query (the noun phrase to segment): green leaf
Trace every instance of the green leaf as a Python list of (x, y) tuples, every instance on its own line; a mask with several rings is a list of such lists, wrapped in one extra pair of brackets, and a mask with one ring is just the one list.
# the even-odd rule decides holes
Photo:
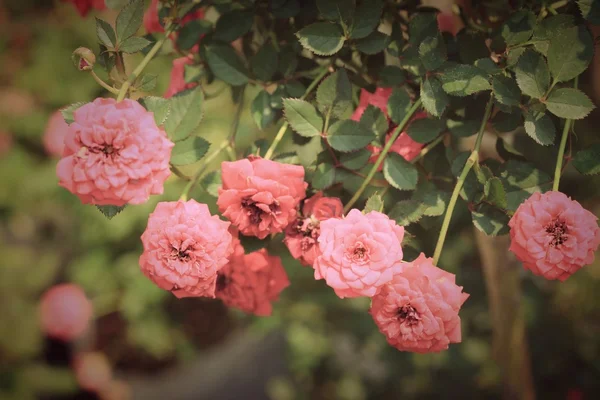
[(401, 190), (411, 190), (415, 189), (418, 181), (418, 172), (415, 166), (404, 159), (401, 155), (394, 153), (388, 153), (384, 161), (383, 173), (386, 180), (395, 188)]
[(103, 206), (96, 205), (97, 209), (107, 218), (110, 220), (111, 219), (122, 211), (125, 207), (126, 206), (101, 205)]
[(308, 137), (319, 136), (323, 130), (324, 121), (313, 105), (303, 100), (287, 98), (289, 99), (283, 99), (285, 116), (292, 129), (302, 136)]
[(187, 165), (192, 164), (200, 160), (206, 153), (210, 147), (210, 143), (200, 137), (191, 137), (189, 138), (175, 143), (175, 145), (172, 150), (170, 162), (176, 166)]
[(443, 69), (442, 69), (439, 78), (442, 84), (442, 87), (446, 93), (455, 96), (467, 96), (476, 92), (490, 89), (490, 86), (487, 74), (482, 70), (474, 66), (461, 64), (455, 64)]
[(577, 3), (581, 12), (582, 16), (592, 24), (595, 25), (600, 25), (600, 3), (596, 0), (577, 0)]
[(66, 123), (70, 125), (74, 120), (74, 111), (87, 103), (84, 102), (77, 102), (60, 109), (60, 111)]
[(524, 111), (525, 122), (524, 126), (527, 134), (538, 143), (542, 145), (550, 145), (554, 143), (556, 133), (556, 129), (554, 124), (550, 117), (544, 113), (531, 110)]
[(600, 174), (600, 143), (596, 143), (589, 147), (576, 153), (575, 157), (573, 159), (572, 163), (575, 168), (581, 173), (585, 175), (591, 175)]
[(375, 135), (373, 131), (369, 129), (357, 122), (352, 120), (341, 120), (334, 123), (329, 129), (327, 139), (332, 147), (336, 150), (342, 152), (349, 152), (361, 149), (367, 146), (371, 141), (375, 139)]
[(586, 117), (595, 107), (589, 98), (580, 90), (573, 88), (560, 88), (558, 89), (554, 89), (549, 95), (545, 102), (548, 111), (561, 118), (570, 119), (581, 119)]
[(364, 0), (358, 5), (353, 19), (353, 23), (350, 29), (350, 39), (360, 39), (366, 37), (376, 29), (380, 21), (383, 8), (383, 0)]
[(208, 194), (214, 197), (218, 197), (219, 188), (222, 186), (221, 174), (221, 170), (216, 170), (206, 175), (201, 181), (202, 186)]
[(169, 135), (173, 141), (176, 141), (184, 139), (191, 135), (197, 128), (203, 118), (203, 102), (204, 98), (201, 88), (197, 88), (181, 92), (177, 94), (170, 99), (171, 106), (169, 116), (164, 125), (165, 130)]
[(486, 43), (486, 38), (483, 34), (474, 32), (467, 30), (461, 30), (457, 35), (456, 40), (457, 38), (460, 61), (464, 64), (474, 64), (479, 59), (490, 58), (490, 51)]
[(510, 49), (508, 55), (506, 63), (508, 67), (512, 68), (513, 67), (517, 64), (520, 58), (525, 52), (527, 50), (529, 50), (525, 47), (520, 47), (518, 48)]
[(507, 207), (506, 193), (503, 185), (501, 180), (497, 177), (493, 177), (486, 182), (484, 188), (484, 194), (488, 202), (497, 207), (501, 209), (506, 209)]
[(206, 56), (208, 64), (211, 70), (216, 77), (233, 86), (240, 86), (248, 83), (249, 79), (247, 70), (242, 61), (232, 47), (227, 45), (211, 45), (206, 48)]
[(524, 94), (531, 97), (538, 98), (544, 96), (550, 85), (550, 72), (546, 63), (542, 55), (528, 48), (521, 56), (516, 66), (515, 72), (518, 85)]
[(190, 50), (194, 45), (198, 44), (202, 36), (208, 33), (212, 30), (212, 23), (203, 19), (198, 20), (193, 20), (187, 23), (179, 29), (177, 36), (176, 43), (178, 48), (182, 50)]
[(398, 225), (402, 226), (406, 226), (412, 223), (417, 222), (423, 217), (425, 208), (420, 202), (413, 200), (401, 200), (395, 204), (393, 208), (389, 211), (389, 218), (390, 218), (396, 221)]
[(217, 21), (215, 29), (214, 38), (221, 41), (229, 43), (244, 35), (249, 32), (252, 27), (254, 20), (254, 13), (250, 11), (234, 10), (233, 11), (223, 14)]
[(328, 163), (321, 163), (316, 169), (313, 175), (312, 181), (311, 183), (313, 188), (320, 190), (326, 189), (334, 184), (335, 180), (336, 169), (332, 164)]
[(481, 122), (480, 120), (468, 119), (467, 120), (461, 119), (449, 119), (446, 121), (447, 127), (451, 134), (457, 137), (468, 137), (473, 135), (478, 132), (479, 127), (480, 129)]
[(124, 6), (127, 0), (105, 0), (105, 3), (108, 8), (113, 10), (117, 10)]
[(263, 46), (260, 49), (251, 59), (251, 68), (254, 75), (260, 80), (264, 82), (270, 81), (277, 70), (278, 59), (277, 52), (271, 43), (268, 43)]
[(332, 21), (337, 21), (341, 23), (348, 24), (351, 20), (354, 10), (354, 0), (316, 0), (317, 7), (321, 16), (325, 19)]
[(389, 127), (387, 118), (383, 112), (379, 108), (372, 105), (368, 105), (361, 117), (359, 123), (370, 129), (375, 132), (376, 136), (383, 140), (387, 132)]
[(359, 39), (355, 42), (356, 49), (365, 54), (370, 55), (377, 54), (383, 51), (388, 45), (390, 41), (390, 37), (387, 35), (378, 31), (374, 31), (369, 35), (365, 38)]
[(387, 107), (389, 116), (395, 124), (399, 124), (405, 117), (412, 104), (410, 97), (406, 90), (402, 88), (395, 88), (392, 93), (388, 101)]
[(409, 43), (413, 45), (418, 45), (426, 38), (430, 36), (436, 36), (438, 32), (437, 16), (436, 13), (430, 12), (418, 12), (413, 15), (409, 22)]
[(348, 169), (353, 170), (358, 170), (362, 168), (366, 165), (372, 154), (369, 150), (363, 149), (354, 152), (348, 153), (341, 153), (339, 160), (341, 165)]
[(442, 88), (441, 82), (434, 76), (430, 76), (423, 81), (421, 87), (421, 99), (424, 107), (432, 116), (440, 117), (449, 104), (449, 99), (448, 97)]
[(440, 216), (445, 212), (447, 204), (450, 198), (450, 193), (440, 191), (432, 182), (425, 180), (420, 181), (417, 188), (413, 194), (412, 200), (416, 201), (422, 206), (424, 215), (429, 216)]
[(412, 139), (419, 143), (427, 143), (431, 141), (437, 137), (440, 133), (444, 131), (445, 127), (444, 121), (440, 119), (422, 118), (423, 119), (418, 119), (411, 122), (408, 128), (407, 133)]
[(265, 239), (259, 239), (256, 237), (239, 234), (239, 239), (244, 249), (245, 254), (249, 254), (262, 249), (266, 247), (270, 242), (270, 238), (268, 237)]
[(351, 107), (352, 107), (352, 88), (346, 72), (343, 68), (325, 78), (318, 88), (316, 97), (319, 111), (324, 115), (330, 113), (331, 117), (339, 117)]
[(254, 120), (258, 127), (262, 130), (267, 126), (272, 123), (276, 115), (275, 111), (272, 109), (270, 104), (271, 100), (269, 93), (262, 89), (257, 95), (253, 101), (251, 107), (251, 113)]
[(438, 33), (438, 35), (426, 37), (419, 45), (419, 54), (421, 61), (426, 69), (429, 71), (435, 70), (442, 66), (447, 61), (447, 52), (443, 37)]
[(532, 35), (536, 19), (535, 15), (530, 10), (519, 10), (510, 16), (508, 20), (503, 25), (501, 29), (501, 34), (508, 46), (516, 45), (527, 41)]
[(282, 47), (279, 53), (279, 57), (278, 70), (284, 77), (289, 77), (295, 73), (298, 65), (298, 57), (294, 50), (289, 46), (285, 47)]
[(184, 64), (184, 79), (185, 83), (189, 83), (198, 82), (206, 75), (206, 70), (204, 65), (194, 65)]
[(537, 24), (534, 30), (533, 36), (531, 40), (534, 44), (535, 49), (546, 56), (550, 41), (556, 34), (561, 32), (564, 29), (572, 27), (575, 25), (573, 16), (568, 14), (558, 14), (544, 19)]
[(479, 68), (491, 75), (495, 75), (501, 73), (502, 69), (490, 58), (489, 57), (485, 58), (479, 59), (475, 61), (474, 65)]
[(384, 209), (384, 203), (382, 197), (377, 193), (376, 193), (371, 196), (368, 199), (363, 210), (363, 213), (366, 214), (372, 211), (374, 211), (382, 213)]
[(400, 24), (393, 24), (392, 29), (390, 40), (390, 43), (387, 50), (390, 55), (394, 57), (398, 57), (401, 53), (403, 49), (405, 44), (405, 40), (403, 36), (403, 32), (402, 28)]
[(529, 197), (533, 192), (543, 192), (551, 188), (552, 184), (552, 178), (544, 172), (535, 168), (532, 164), (515, 160), (509, 160), (502, 164), (498, 174), (502, 182), (506, 192), (507, 208), (512, 211), (515, 211), (521, 203)]
[(116, 32), (120, 45), (127, 39), (136, 34), (142, 23), (144, 11), (144, 0), (132, 0), (122, 8), (116, 19)]
[(129, 37), (129, 38), (121, 42), (119, 46), (119, 50), (125, 53), (131, 54), (138, 52), (142, 50), (152, 43), (148, 40), (142, 37)]
[(147, 96), (140, 100), (142, 104), (148, 111), (153, 112), (155, 121), (158, 126), (163, 125), (168, 117), (170, 113), (171, 109), (171, 104), (170, 100), (161, 97)]
[(116, 36), (114, 31), (111, 25), (107, 22), (99, 18), (95, 18), (96, 24), (96, 32), (99, 42), (108, 48), (114, 48), (116, 45)]
[(502, 138), (498, 137), (496, 141), (496, 145), (495, 147), (497, 152), (503, 160), (515, 159), (521, 161), (525, 161), (526, 159), (522, 153), (521, 153), (508, 143)]
[(480, 204), (475, 211), (472, 212), (472, 219), (475, 226), (484, 233), (489, 236), (495, 236), (507, 234), (509, 231), (508, 223), (510, 219), (506, 214), (494, 207), (487, 204)]
[(296, 33), (296, 34), (302, 46), (318, 55), (326, 56), (336, 54), (342, 47), (345, 40), (343, 32), (339, 25), (326, 22), (319, 22), (306, 26)]
[(492, 89), (495, 97), (499, 102), (508, 106), (516, 106), (520, 104), (521, 95), (521, 91), (516, 81), (510, 77), (502, 75), (496, 75), (492, 77)]
[(511, 132), (517, 129), (519, 126), (523, 126), (522, 115), (520, 111), (514, 111), (510, 113), (500, 112), (496, 113), (492, 119), (492, 125), (495, 130), (499, 132)]
[(144, 74), (136, 81), (136, 85), (135, 86), (138, 90), (146, 92), (152, 91), (156, 86), (157, 80), (157, 75), (149, 74)]
[(406, 75), (404, 71), (400, 68), (396, 66), (385, 66), (380, 70), (379, 75), (380, 83), (379, 87), (392, 87), (397, 86), (403, 84), (406, 80)]
[(582, 25), (562, 30), (551, 39), (547, 54), (548, 60), (548, 65), (554, 79), (560, 82), (568, 81), (579, 75), (586, 70), (593, 57), (594, 51), (594, 46), (593, 39), (586, 27)]

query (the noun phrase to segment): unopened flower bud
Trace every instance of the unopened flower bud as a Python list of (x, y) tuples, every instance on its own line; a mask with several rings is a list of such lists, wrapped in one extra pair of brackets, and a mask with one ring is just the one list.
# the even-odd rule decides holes
[(75, 65), (80, 71), (88, 71), (92, 69), (96, 61), (96, 58), (94, 54), (90, 49), (83, 47), (78, 47), (72, 54), (72, 58)]

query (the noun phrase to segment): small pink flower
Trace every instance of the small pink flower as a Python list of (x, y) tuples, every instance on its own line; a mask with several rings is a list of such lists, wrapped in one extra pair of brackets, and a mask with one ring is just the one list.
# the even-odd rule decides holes
[(43, 138), (43, 142), (45, 149), (49, 154), (60, 158), (63, 155), (65, 138), (69, 127), (65, 121), (60, 111), (55, 111), (51, 116), (46, 126)]
[(222, 188), (220, 188), (217, 203), (222, 214), (232, 222), (242, 234), (249, 236), (255, 236), (261, 239), (272, 233), (282, 232), (288, 225), (296, 219), (298, 203), (304, 198), (307, 185), (304, 181), (304, 168), (300, 166), (279, 163), (257, 157), (251, 156), (246, 159), (239, 160), (234, 162), (223, 162), (221, 166), (222, 170)]
[(217, 273), (228, 262), (233, 250), (232, 237), (228, 230), (230, 223), (220, 220), (218, 216), (211, 216), (207, 205), (192, 201), (160, 202), (149, 217), (147, 228), (141, 237), (144, 249), (139, 261), (142, 272), (162, 289), (172, 291), (177, 298), (205, 296), (214, 298)]
[(170, 174), (169, 163), (171, 150), (174, 145), (166, 136), (165, 132), (157, 126), (152, 113), (145, 110), (138, 102), (128, 99), (118, 102), (113, 99), (98, 98), (91, 103), (86, 104), (74, 112), (74, 122), (70, 124), (65, 139), (65, 147), (63, 155), (57, 166), (59, 184), (79, 197), (83, 203), (121, 206), (127, 204), (140, 204), (146, 202), (151, 194), (163, 194), (163, 185)]
[(378, 108), (388, 117), (387, 107), (388, 101), (392, 93), (392, 88), (385, 88), (377, 87), (374, 93), (372, 93), (362, 88), (359, 100), (359, 104), (354, 112), (351, 117), (352, 120), (359, 121), (362, 115), (368, 106), (372, 105)]
[(227, 306), (239, 308), (245, 312), (261, 316), (272, 315), (272, 303), (278, 299), (279, 295), (289, 284), (289, 280), (279, 257), (271, 256), (263, 249), (244, 255), (244, 250), (237, 237), (233, 238), (234, 252), (229, 263), (219, 271), (217, 282), (216, 297), (222, 300)]
[(594, 259), (594, 254), (600, 244), (600, 229), (597, 223), (597, 217), (561, 192), (550, 191), (543, 194), (536, 192), (520, 205), (509, 222), (511, 242), (510, 249), (523, 264), (525, 268), (531, 270), (534, 274), (539, 275), (551, 280), (557, 279), (563, 281), (582, 267), (592, 263)]
[(458, 313), (462, 305), (470, 295), (462, 292), (462, 287), (455, 285), (455, 276), (433, 265), (432, 259), (422, 254), (412, 263), (403, 263), (391, 282), (382, 288), (381, 292), (372, 298), (370, 313), (380, 330), (385, 336), (389, 344), (400, 350), (421, 353), (438, 352), (447, 349), (450, 343), (459, 343), (461, 339), (461, 325)]
[(85, 333), (88, 328), (90, 320), (93, 314), (93, 310), (92, 303), (89, 301), (84, 292), (79, 286), (72, 284), (61, 284), (53, 287), (46, 291), (42, 297), (40, 303), (40, 318), (42, 329), (48, 336), (65, 341), (71, 341), (78, 338)]
[(372, 297), (379, 291), (382, 286), (391, 281), (394, 273), (394, 266), (402, 259), (403, 255), (401, 244), (404, 234), (404, 228), (398, 225), (384, 214), (373, 211), (365, 215), (356, 209), (352, 209), (344, 219), (333, 218), (320, 222), (320, 235), (318, 239), (320, 254), (313, 266), (315, 270), (315, 279), (325, 279), (327, 284), (332, 287), (340, 298), (365, 296)]
[(12, 136), (6, 132), (0, 131), (0, 158), (4, 155), (9, 152), (12, 147), (13, 143)]
[(83, 17), (87, 16), (87, 15), (91, 9), (101, 10), (105, 9), (105, 0), (63, 0), (63, 2), (68, 2), (73, 3), (77, 10), (79, 14)]
[(304, 202), (302, 216), (297, 219), (294, 223), (290, 224), (286, 230), (286, 236), (284, 240), (292, 256), (300, 261), (303, 265), (312, 266), (315, 260), (319, 255), (318, 239), (320, 232), (320, 222), (332, 218), (340, 218), (343, 213), (343, 206), (339, 198), (323, 197), (323, 192), (319, 192)]
[(92, 392), (100, 392), (110, 385), (112, 378), (112, 368), (106, 356), (100, 352), (86, 352), (76, 354), (72, 363), (76, 379), (80, 387), (85, 390)]
[(193, 65), (193, 58), (188, 56), (185, 57), (181, 57), (173, 60), (173, 68), (172, 66), (170, 81), (169, 86), (164, 96), (167, 98), (169, 98), (181, 91), (195, 87), (197, 83), (185, 83), (185, 65)]

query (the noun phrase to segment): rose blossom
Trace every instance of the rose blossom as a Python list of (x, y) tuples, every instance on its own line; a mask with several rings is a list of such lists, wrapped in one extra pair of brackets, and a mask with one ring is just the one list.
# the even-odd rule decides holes
[(83, 17), (87, 15), (92, 8), (97, 10), (101, 10), (105, 9), (105, 0), (63, 0), (63, 2), (69, 2), (73, 4), (76, 8), (79, 14)]
[(269, 234), (282, 232), (296, 218), (297, 212), (296, 208), (305, 195), (307, 185), (304, 181), (304, 167), (280, 163), (253, 156), (233, 162), (223, 162), (221, 166), (222, 170), (222, 186), (219, 190), (219, 195), (217, 203), (222, 214), (232, 222), (242, 234), (263, 239)]
[(292, 256), (303, 264), (311, 267), (320, 253), (317, 241), (320, 233), (320, 222), (332, 218), (340, 218), (343, 213), (343, 206), (339, 198), (323, 197), (323, 192), (319, 192), (305, 201), (302, 211), (302, 217), (300, 217), (286, 229), (286, 236), (284, 240)]
[(395, 274), (392, 281), (383, 287), (379, 294), (373, 297), (370, 312), (379, 329), (386, 337), (389, 344), (402, 351), (410, 351), (420, 353), (437, 352), (447, 349), (450, 343), (459, 343), (461, 339), (461, 326), (458, 312), (469, 295), (462, 292), (462, 287), (455, 285), (455, 276), (433, 265), (432, 260), (421, 253), (417, 259), (410, 263), (403, 263), (399, 273)]
[(81, 336), (87, 329), (93, 313), (93, 308), (91, 303), (86, 296), (83, 290), (79, 286), (72, 284), (59, 284), (47, 290), (41, 298), (40, 305), (40, 318), (42, 330), (49, 336), (65, 341), (71, 341)]
[(68, 124), (65, 121), (60, 111), (55, 111), (49, 119), (44, 133), (43, 142), (45, 150), (50, 154), (54, 156), (61, 157), (63, 153), (65, 137), (69, 128)]
[(539, 275), (551, 280), (557, 279), (563, 281), (583, 266), (592, 263), (594, 259), (594, 253), (600, 244), (600, 229), (597, 223), (597, 217), (561, 192), (552, 191), (542, 194), (537, 192), (532, 195), (520, 205), (509, 222), (511, 242), (510, 249), (523, 264), (525, 268), (531, 270), (534, 274)]
[(193, 65), (193, 58), (187, 56), (174, 59), (173, 64), (171, 71), (170, 81), (169, 86), (165, 94), (165, 98), (169, 98), (178, 93), (186, 89), (192, 88), (196, 86), (196, 83), (185, 83), (185, 65)]
[(370, 297), (376, 294), (382, 286), (392, 279), (396, 264), (402, 259), (403, 255), (401, 244), (404, 234), (404, 228), (398, 225), (384, 214), (374, 211), (364, 214), (353, 208), (344, 219), (328, 219), (320, 223), (320, 235), (318, 239), (320, 253), (313, 266), (315, 270), (315, 279), (325, 279), (327, 284), (332, 287), (340, 298), (365, 296)]
[(227, 263), (232, 252), (232, 237), (228, 230), (230, 223), (220, 220), (218, 216), (211, 216), (207, 205), (192, 201), (160, 202), (149, 217), (147, 227), (141, 237), (144, 249), (139, 261), (142, 272), (162, 289), (169, 290), (178, 298), (203, 296), (214, 297), (217, 272)]
[(279, 257), (269, 255), (265, 249), (246, 254), (238, 238), (234, 236), (233, 242), (234, 252), (229, 263), (219, 271), (216, 288), (216, 297), (222, 300), (227, 306), (239, 308), (245, 312), (261, 316), (272, 315), (272, 303), (278, 299), (280, 292), (289, 285), (289, 280)]
[(140, 204), (146, 202), (151, 194), (162, 194), (164, 181), (170, 176), (169, 161), (173, 143), (167, 139), (165, 132), (157, 126), (152, 113), (145, 110), (138, 102), (128, 99), (118, 102), (113, 99), (98, 98), (91, 103), (86, 104), (74, 111), (74, 122), (70, 124), (65, 139), (65, 149), (63, 155), (57, 166), (59, 184), (79, 197), (83, 203), (121, 206), (127, 204)]
[(112, 379), (112, 368), (106, 356), (100, 352), (86, 352), (76, 354), (73, 361), (73, 367), (76, 379), (80, 387), (91, 392), (98, 392), (109, 386)]

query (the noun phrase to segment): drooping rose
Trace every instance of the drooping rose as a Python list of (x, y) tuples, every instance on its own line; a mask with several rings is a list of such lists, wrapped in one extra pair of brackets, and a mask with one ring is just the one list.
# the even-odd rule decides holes
[(48, 336), (65, 341), (71, 341), (80, 337), (84, 334), (88, 327), (93, 314), (93, 309), (92, 304), (83, 291), (79, 286), (72, 284), (59, 284), (51, 288), (41, 297), (40, 306), (40, 320), (42, 329)]
[(255, 236), (261, 239), (272, 233), (282, 232), (288, 225), (296, 219), (298, 203), (304, 198), (307, 185), (304, 181), (304, 167), (280, 163), (258, 157), (251, 156), (246, 159), (239, 160), (234, 162), (223, 162), (221, 166), (222, 170), (222, 186), (219, 190), (219, 195), (217, 203), (222, 214), (243, 234), (249, 236)]
[(286, 234), (284, 241), (293, 257), (299, 260), (303, 265), (312, 266), (319, 253), (318, 239), (320, 232), (320, 222), (332, 218), (340, 218), (343, 213), (343, 206), (339, 198), (323, 197), (323, 192), (319, 192), (304, 202), (302, 213), (295, 222), (289, 225), (285, 232)]
[(105, 354), (100, 352), (83, 352), (75, 355), (72, 365), (74, 370), (76, 379), (80, 387), (85, 390), (92, 392), (98, 392), (108, 387), (112, 379), (112, 368)]
[(199, 203), (194, 200), (186, 201), (160, 202), (149, 217), (147, 227), (141, 237), (144, 249), (139, 261), (142, 272), (161, 288), (170, 291), (179, 298), (188, 297), (214, 297), (217, 274), (222, 267), (228, 263), (233, 250), (232, 237), (228, 230), (230, 223), (220, 220), (218, 216), (211, 216), (207, 205)]
[(164, 97), (169, 98), (181, 91), (195, 87), (198, 84), (194, 83), (185, 83), (185, 65), (193, 65), (193, 58), (187, 56), (174, 59), (173, 64), (171, 71), (170, 82)]
[(48, 154), (58, 157), (63, 156), (65, 138), (69, 127), (60, 111), (55, 111), (51, 116), (46, 126), (43, 138), (44, 147)]
[(70, 124), (65, 139), (65, 146), (63, 157), (56, 166), (60, 185), (79, 197), (84, 204), (109, 205), (141, 204), (147, 201), (150, 195), (163, 193), (163, 184), (170, 175), (169, 163), (171, 150), (174, 145), (167, 137), (165, 132), (157, 126), (152, 113), (145, 110), (138, 102), (128, 99), (118, 102), (113, 99), (98, 98), (91, 103), (87, 103), (74, 112), (74, 122)]
[(455, 284), (455, 276), (433, 265), (432, 260), (421, 253), (417, 259), (410, 263), (403, 263), (399, 268), (392, 281), (385, 285), (379, 293), (373, 297), (370, 312), (379, 329), (385, 336), (389, 344), (400, 350), (421, 353), (438, 352), (447, 349), (450, 343), (459, 343), (461, 339), (461, 327), (460, 318), (458, 314), (461, 307), (469, 295), (462, 292), (462, 287)]
[(105, 9), (105, 0), (63, 0), (63, 2), (68, 2), (73, 4), (79, 13), (82, 17), (86, 17), (91, 9), (101, 10)]
[(594, 254), (600, 244), (600, 229), (597, 223), (597, 217), (561, 192), (551, 191), (543, 194), (537, 192), (532, 195), (520, 205), (509, 222), (511, 242), (510, 249), (523, 264), (525, 268), (547, 279), (564, 281), (583, 266), (593, 263)]
[(401, 244), (404, 234), (404, 228), (398, 225), (386, 215), (375, 211), (365, 214), (354, 208), (342, 219), (333, 218), (320, 222), (320, 235), (318, 239), (320, 254), (314, 263), (315, 279), (325, 279), (327, 284), (332, 287), (340, 298), (365, 296), (372, 297), (387, 283), (392, 279), (396, 266), (403, 257)]

